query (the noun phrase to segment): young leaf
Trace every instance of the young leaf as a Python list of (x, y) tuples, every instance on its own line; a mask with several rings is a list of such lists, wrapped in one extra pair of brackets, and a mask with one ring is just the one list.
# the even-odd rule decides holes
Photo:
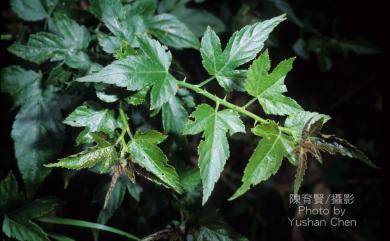
[(190, 116), (194, 120), (189, 120), (184, 127), (184, 134), (189, 135), (194, 135), (203, 132), (204, 139), (200, 143), (198, 149), (199, 158), (198, 163), (200, 170), (203, 187), (203, 196), (202, 203), (205, 204), (211, 194), (215, 184), (219, 178), (220, 175), (229, 156), (229, 147), (226, 135), (228, 131), (232, 135), (237, 132), (241, 132), (245, 133), (245, 127), (239, 117), (238, 113), (232, 110), (226, 109), (228, 110), (217, 111), (207, 104), (203, 104), (198, 106), (194, 112)]
[(361, 161), (369, 166), (374, 168), (378, 168), (365, 154), (356, 147), (345, 140), (337, 137), (333, 135), (321, 135), (321, 137), (317, 139), (316, 145), (321, 149), (319, 150), (325, 151), (331, 154), (338, 154), (351, 158), (357, 159)]
[(78, 25), (75, 21), (62, 14), (57, 14), (54, 19), (54, 25), (57, 26), (58, 31), (54, 34), (52, 33), (40, 32), (30, 35), (29, 39), (26, 45), (18, 43), (15, 43), (8, 48), (8, 50), (19, 57), (37, 64), (41, 64), (49, 59), (56, 60), (64, 60), (67, 65), (73, 68), (88, 69), (91, 64), (88, 55), (81, 51), (87, 48), (90, 41), (90, 36), (88, 30), (83, 26)]
[(247, 73), (247, 78), (245, 84), (245, 90), (251, 95), (257, 98), (264, 110), (266, 114), (289, 115), (302, 110), (302, 107), (297, 102), (290, 98), (282, 94), (288, 90), (284, 84), (284, 79), (288, 72), (292, 69), (292, 64), (295, 58), (291, 58), (283, 61), (278, 64), (271, 73), (268, 73), (270, 69), (270, 61), (267, 49), (266, 51), (259, 56), (255, 61), (254, 60)]
[(168, 164), (168, 159), (162, 151), (157, 145), (163, 141), (166, 137), (160, 133), (156, 131), (148, 131), (144, 133), (137, 132), (132, 140), (128, 144), (131, 156), (132, 161), (136, 163), (157, 177), (165, 184), (179, 193), (183, 192), (181, 187), (179, 177), (174, 168)]
[(230, 201), (240, 196), (249, 190), (251, 186), (256, 185), (261, 182), (267, 180), (271, 176), (275, 174), (279, 169), (281, 165), (283, 158), (287, 153), (284, 143), (286, 138), (279, 128), (275, 122), (270, 122), (266, 124), (259, 125), (252, 129), (252, 132), (256, 135), (262, 137), (257, 146), (251, 157), (247, 166), (246, 166), (242, 180), (243, 184), (235, 193), (230, 199)]
[(326, 123), (330, 118), (329, 116), (317, 113), (315, 112), (301, 111), (288, 116), (288, 117), (285, 121), (285, 126), (294, 131), (294, 137), (298, 142), (300, 141), (302, 137), (302, 133), (304, 132), (305, 126), (310, 125), (314, 123), (316, 123), (322, 127), (322, 125)]
[(185, 124), (188, 118), (188, 114), (178, 97), (174, 96), (172, 96), (169, 100), (169, 101), (163, 104), (162, 109), (162, 114), (163, 126), (165, 131), (170, 132), (177, 134), (181, 134), (183, 130)]
[(85, 127), (87, 131), (80, 134), (78, 138), (78, 143), (89, 143), (92, 141), (92, 137), (90, 133), (95, 132), (102, 132), (107, 134), (111, 137), (113, 137), (115, 133), (115, 129), (118, 128), (118, 124), (115, 118), (114, 111), (107, 109), (103, 109), (97, 106), (89, 105), (87, 103), (83, 105), (76, 108), (63, 122), (68, 125), (75, 127)]
[(299, 161), (296, 172), (295, 177), (293, 190), (294, 189), (294, 194), (298, 193), (299, 190), (303, 181), (304, 176), (307, 168), (307, 155), (306, 151), (301, 148), (299, 151)]
[(7, 237), (14, 238), (20, 241), (50, 241), (45, 232), (38, 225), (34, 223), (30, 220), (27, 220), (16, 217), (10, 216), (5, 216), (4, 219), (2, 228), (4, 233)]
[(196, 36), (188, 29), (186, 25), (181, 22), (174, 16), (170, 14), (162, 14), (158, 15), (149, 17), (146, 21), (146, 25), (151, 34), (157, 38), (163, 43), (167, 45), (178, 49), (185, 48), (193, 48), (198, 49), (200, 44)]
[(201, 49), (200, 49), (203, 61), (203, 65), (210, 75), (215, 76), (219, 84), (228, 91), (235, 89), (237, 84), (234, 80), (240, 77), (236, 69), (237, 67), (250, 61), (260, 52), (263, 47), (265, 42), (272, 31), (279, 23), (285, 20), (285, 16), (282, 15), (277, 17), (254, 24), (243, 28), (233, 34), (223, 52), (221, 54), (221, 45), (219, 39), (211, 29), (207, 29), (203, 38), (202, 37)]

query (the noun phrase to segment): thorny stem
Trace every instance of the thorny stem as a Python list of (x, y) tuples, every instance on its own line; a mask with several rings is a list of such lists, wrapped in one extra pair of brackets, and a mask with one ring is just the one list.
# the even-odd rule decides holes
[[(177, 81), (177, 84), (182, 87), (189, 89), (197, 93), (206, 97), (215, 102), (228, 108), (236, 111), (241, 114), (246, 116), (260, 123), (265, 124), (269, 122), (269, 120), (263, 118), (245, 109), (245, 106), (243, 107), (238, 106), (216, 96), (201, 88), (199, 86), (203, 86), (206, 81), (210, 81), (209, 79), (198, 85), (195, 85), (188, 83), (184, 81)], [(289, 128), (283, 127), (279, 127), (281, 131), (282, 131), (291, 135), (294, 134)]]

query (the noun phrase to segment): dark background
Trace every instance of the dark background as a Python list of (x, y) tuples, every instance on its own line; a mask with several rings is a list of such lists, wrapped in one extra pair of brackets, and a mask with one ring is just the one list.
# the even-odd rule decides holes
[[(289, 1), (298, 18), (317, 22), (318, 35), (332, 38), (353, 39), (362, 39), (381, 49), (382, 53), (369, 55), (349, 54), (333, 51), (330, 55), (332, 66), (328, 71), (322, 71), (314, 53), (307, 60), (297, 57), (292, 71), (286, 80), (290, 96), (297, 100), (305, 109), (330, 115), (332, 119), (326, 127), (325, 132), (334, 133), (356, 145), (366, 153), (377, 165), (382, 166), (381, 145), (380, 138), (384, 131), (382, 120), (383, 102), (382, 96), (384, 75), (384, 55), (385, 5), (379, 1), (330, 1), (295, 0)], [(355, 195), (355, 203), (347, 208), (348, 218), (357, 219), (358, 226), (353, 228), (305, 228), (298, 230), (290, 227), (287, 217), (294, 217), (295, 208), (288, 204), (288, 194), (291, 190), (294, 170), (286, 161), (279, 173), (269, 181), (256, 187), (244, 198), (229, 203), (227, 199), (240, 182), (232, 177), (230, 181), (219, 180), (211, 199), (205, 208), (210, 209), (217, 208), (228, 223), (237, 231), (252, 240), (378, 240), (381, 229), (381, 219), (383, 208), (381, 184), (382, 171), (372, 169), (355, 160), (325, 155), (323, 167), (311, 161), (301, 192), (306, 193), (318, 192), (351, 193)], [(171, 206), (165, 204), (166, 193), (162, 193), (155, 187), (145, 182), (147, 192), (143, 193), (139, 204), (127, 199), (122, 209), (109, 224), (127, 230), (135, 230), (140, 236), (163, 228), (166, 223), (178, 216)], [(100, 206), (91, 204), (92, 194), (90, 190), (96, 188), (96, 174), (84, 172), (75, 177), (66, 190), (62, 189), (62, 180), (61, 171), (55, 170), (41, 187), (39, 195), (57, 195), (66, 202), (57, 215), (95, 221)], [(272, 15), (272, 11), (278, 12), (266, 1), (207, 1), (196, 7), (204, 8), (223, 18), (229, 30), (221, 36), (225, 43), (236, 24), (240, 25), (234, 17), (243, 4), (253, 7), (246, 16), (262, 17)], [(17, 168), (13, 152), (13, 144), (10, 134), (16, 111), (11, 109), (13, 103), (8, 96), (1, 93), (0, 135), (1, 145), (0, 177), (4, 177), (10, 169), (17, 173)], [(273, 65), (283, 58), (296, 55), (291, 47), (300, 35), (309, 38), (313, 35), (290, 21), (279, 26), (272, 38), (278, 43), (269, 48)], [(241, 139), (230, 141), (231, 155), (226, 169), (234, 173), (241, 173), (255, 143), (242, 145)], [(21, 23), (9, 9), (8, 1), (1, 1), (1, 33), (17, 33), (17, 28)], [(173, 52), (175, 58), (186, 60), (184, 66), (192, 72), (194, 80), (206, 76), (190, 66), (199, 66), (199, 57), (197, 52), (190, 50), (182, 52)], [(19, 61), (5, 50), (12, 41), (1, 41), (1, 68)], [(79, 240), (90, 240), (89, 231), (61, 227), (64, 233), (71, 234)], [(128, 220), (134, 216), (142, 217), (144, 222)], [(241, 98), (233, 95), (231, 100), (239, 102)], [(110, 236), (103, 235), (104, 239), (115, 240)], [(228, 179), (230, 174), (223, 173)], [(155, 201), (161, 202), (156, 207)]]

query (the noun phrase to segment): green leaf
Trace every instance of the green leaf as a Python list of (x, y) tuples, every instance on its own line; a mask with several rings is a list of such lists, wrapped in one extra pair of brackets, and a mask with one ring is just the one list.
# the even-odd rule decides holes
[(39, 185), (51, 171), (42, 167), (42, 165), (55, 158), (61, 149), (64, 138), (64, 127), (61, 122), (62, 118), (61, 108), (61, 104), (57, 95), (54, 89), (49, 88), (44, 91), (39, 90), (38, 94), (28, 100), (21, 108), (15, 118), (11, 134), (15, 147), (15, 155), (17, 159), (19, 169), (23, 177), (27, 190), (27, 194), (31, 195), (35, 192)]
[(37, 21), (42, 20), (49, 17), (50, 15), (53, 11), (59, 1), (57, 0), (11, 0), (10, 3), (12, 10), (22, 19), (26, 21)]
[(304, 132), (305, 127), (314, 123), (320, 124), (321, 126), (327, 122), (330, 118), (329, 116), (321, 114), (314, 112), (302, 111), (293, 114), (289, 116), (288, 117), (285, 121), (285, 126), (293, 131), (295, 140), (300, 141), (302, 137), (302, 133)]
[(35, 72), (31, 70), (26, 70), (19, 66), (10, 66), (5, 68), (1, 72), (1, 91), (4, 92), (9, 93), (13, 99), (15, 107), (23, 105), (27, 100), (29, 100), (35, 96), (40, 92), (40, 81), (43, 74)]
[(47, 236), (43, 230), (37, 225), (31, 221), (30, 220), (26, 220), (15, 217), (9, 216), (5, 216), (4, 219), (2, 228), (4, 233), (7, 237), (14, 238), (20, 241), (49, 241), (49, 240)]
[(154, 80), (156, 76), (164, 75), (165, 78), (165, 71), (163, 74), (158, 64), (152, 61), (144, 56), (130, 56), (130, 57), (112, 62), (112, 63), (96, 73), (89, 75), (76, 79), (76, 81), (81, 82), (90, 82), (110, 84), (120, 87), (125, 87), (129, 90), (139, 90), (143, 88), (146, 84)]
[(262, 49), (269, 35), (276, 26), (286, 18), (282, 15), (274, 18), (247, 26), (236, 32), (232, 36), (223, 52), (221, 54), (221, 45), (219, 39), (211, 29), (206, 30), (206, 32), (202, 40), (200, 49), (203, 61), (203, 65), (210, 75), (215, 76), (219, 84), (228, 91), (232, 91), (234, 89), (240, 89), (237, 85), (237, 79), (240, 79), (236, 68), (252, 60)]
[(133, 140), (128, 144), (131, 156), (132, 161), (136, 163), (160, 179), (164, 184), (173, 189), (180, 194), (182, 192), (182, 188), (180, 184), (179, 176), (173, 167), (168, 164), (168, 159), (162, 151), (157, 145), (163, 141), (166, 137), (160, 133), (156, 131), (148, 131), (144, 133), (137, 132), (135, 135)]
[(196, 37), (201, 37), (209, 25), (216, 33), (218, 33), (225, 31), (226, 27), (222, 20), (221, 20), (210, 12), (204, 10), (189, 8), (182, 4), (178, 4), (170, 13), (178, 18), (182, 22), (193, 32)]
[(262, 137), (252, 155), (247, 166), (246, 166), (242, 180), (243, 184), (235, 193), (230, 199), (230, 201), (240, 196), (249, 190), (251, 186), (256, 185), (261, 182), (266, 180), (273, 175), (278, 171), (281, 165), (283, 158), (287, 153), (284, 144), (284, 135), (279, 128), (275, 122), (270, 122), (266, 124), (259, 125), (252, 129), (252, 132), (256, 135)]
[(212, 241), (216, 240), (221, 241), (247, 241), (249, 240), (238, 233), (234, 230), (223, 220), (222, 220), (220, 216), (215, 214), (215, 212), (209, 212), (201, 214), (201, 216), (194, 226), (189, 229), (189, 234), (192, 239), (188, 238), (191, 240), (198, 241)]
[(104, 145), (98, 145), (92, 148), (86, 150), (77, 154), (61, 159), (55, 163), (46, 164), (45, 167), (60, 167), (70, 169), (74, 169), (78, 170), (87, 168), (91, 168), (97, 164), (101, 164), (100, 173), (107, 173), (110, 169), (116, 160), (118, 160), (118, 156), (116, 150), (114, 146), (109, 144)]
[(81, 51), (87, 48), (90, 41), (90, 36), (88, 30), (83, 26), (78, 25), (76, 22), (65, 15), (61, 14), (57, 14), (54, 18), (54, 25), (57, 26), (58, 32), (54, 34), (52, 33), (40, 32), (30, 35), (29, 39), (26, 45), (19, 43), (15, 43), (8, 48), (9, 51), (19, 57), (37, 64), (41, 64), (49, 59), (53, 60), (64, 60), (67, 65), (73, 68), (88, 69), (91, 64), (88, 55)]
[(46, 215), (52, 211), (57, 207), (59, 206), (60, 202), (57, 198), (51, 197), (45, 197), (47, 198), (42, 198), (33, 200), (33, 201), (28, 203), (14, 211), (12, 214), (25, 219), (35, 219)]
[(8, 211), (14, 207), (19, 205), (24, 199), (23, 195), (19, 192), (19, 189), (18, 184), (12, 172), (10, 172), (0, 183), (0, 213), (4, 213)]
[(57, 234), (49, 233), (47, 235), (54, 240), (59, 241), (77, 241), (73, 239), (66, 236), (61, 235)]
[(247, 78), (245, 84), (246, 91), (251, 95), (257, 98), (264, 110), (266, 114), (289, 115), (302, 110), (300, 105), (292, 99), (283, 95), (283, 93), (287, 91), (287, 89), (284, 83), (284, 79), (287, 74), (292, 68), (293, 58), (288, 59), (281, 62), (275, 67), (271, 73), (269, 73), (271, 64), (267, 50), (258, 57), (255, 61), (254, 60), (247, 73)]
[(202, 203), (205, 204), (209, 197), (220, 175), (229, 156), (229, 147), (226, 135), (229, 130), (231, 135), (237, 132), (241, 132), (245, 133), (245, 127), (239, 117), (238, 113), (232, 110), (225, 110), (219, 111), (215, 110), (210, 106), (206, 104), (200, 104), (190, 116), (193, 120), (189, 120), (186, 124), (184, 130), (184, 134), (189, 135), (194, 135), (203, 132), (202, 138), (204, 138), (200, 143), (198, 149), (199, 158), (198, 162), (203, 186), (203, 196)]
[(98, 42), (99, 44), (105, 52), (110, 54), (114, 54), (116, 50), (120, 47), (120, 38), (115, 36), (110, 36), (103, 33), (98, 33), (97, 36)]
[(163, 126), (165, 131), (170, 132), (177, 134), (181, 134), (183, 130), (185, 124), (188, 118), (188, 114), (178, 97), (174, 96), (172, 96), (169, 100), (169, 101), (163, 104), (162, 109), (162, 114)]
[(175, 95), (177, 88), (176, 80), (169, 72), (169, 68), (171, 63), (172, 57), (170, 53), (165, 46), (162, 46), (158, 41), (151, 39), (144, 34), (138, 38), (139, 43), (144, 55), (138, 56), (130, 56), (125, 59), (115, 61), (98, 72), (78, 79), (75, 81), (84, 82), (94, 82), (112, 84), (121, 87), (125, 87), (129, 90), (140, 90), (148, 85), (152, 85), (151, 96), (151, 109), (159, 109), (164, 103), (168, 101), (171, 96)]
[(149, 91), (151, 86), (149, 85), (150, 86), (146, 86), (142, 89), (138, 91), (134, 94), (124, 99), (128, 104), (138, 106), (136, 105), (140, 105), (144, 102)]
[(111, 137), (113, 137), (115, 133), (115, 129), (119, 127), (113, 110), (104, 109), (96, 105), (90, 105), (86, 102), (85, 104), (76, 108), (63, 122), (68, 125), (75, 127), (85, 127), (87, 130), (87, 134), (86, 132), (82, 133), (79, 137), (79, 143), (89, 143), (93, 140), (90, 133), (95, 132), (102, 132), (107, 134)]
[(161, 14), (155, 16), (149, 17), (146, 21), (146, 25), (149, 32), (157, 38), (163, 43), (167, 45), (178, 49), (187, 48), (192, 48), (199, 49), (199, 42), (196, 36), (189, 30), (185, 24), (180, 21), (174, 16), (170, 14)]
[(347, 141), (343, 139), (337, 137), (333, 135), (321, 135), (321, 137), (317, 139), (316, 138), (316, 143), (319, 148), (323, 151), (325, 151), (331, 154), (340, 154), (340, 155), (359, 160), (371, 167), (376, 168), (378, 168), (366, 155), (355, 146), (351, 144)]

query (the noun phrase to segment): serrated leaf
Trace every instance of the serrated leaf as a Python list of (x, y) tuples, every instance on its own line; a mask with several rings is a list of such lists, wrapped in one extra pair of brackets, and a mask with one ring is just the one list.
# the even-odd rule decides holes
[(42, 74), (31, 70), (26, 70), (19, 66), (11, 66), (4, 68), (1, 72), (1, 91), (10, 94), (13, 99), (15, 107), (23, 105), (27, 101), (37, 95), (40, 91), (40, 81), (42, 77)]
[(245, 127), (239, 117), (238, 113), (232, 110), (225, 110), (219, 111), (215, 110), (210, 106), (206, 104), (200, 104), (190, 116), (193, 120), (189, 120), (184, 127), (184, 134), (189, 135), (194, 135), (203, 132), (202, 138), (204, 138), (200, 143), (198, 149), (199, 158), (198, 163), (202, 180), (203, 190), (203, 196), (202, 203), (205, 204), (209, 197), (220, 175), (229, 156), (229, 147), (226, 135), (229, 130), (231, 135), (237, 132), (245, 132)]
[(130, 96), (129, 96), (124, 99), (128, 104), (138, 106), (136, 105), (140, 105), (144, 102), (149, 91), (151, 86), (149, 85), (147, 86), (146, 86), (142, 89), (138, 91)]
[(97, 36), (98, 42), (99, 44), (105, 52), (110, 54), (114, 54), (116, 50), (120, 47), (120, 38), (116, 36), (110, 36), (106, 34), (102, 33), (98, 33)]
[(162, 114), (163, 126), (165, 131), (170, 132), (177, 134), (181, 134), (183, 130), (185, 124), (188, 118), (188, 114), (178, 97), (174, 96), (172, 96), (169, 100), (169, 101), (163, 104), (162, 109)]
[(169, 13), (177, 17), (181, 21), (188, 26), (189, 29), (193, 32), (196, 37), (201, 37), (205, 31), (209, 25), (216, 33), (218, 33), (225, 31), (226, 27), (222, 20), (221, 20), (213, 14), (207, 11), (198, 9), (189, 8), (182, 4), (177, 4), (177, 6), (171, 11)]
[(189, 230), (189, 234), (192, 239), (190, 240), (199, 241), (212, 241), (216, 240), (221, 241), (247, 241), (249, 240), (238, 233), (229, 226), (226, 222), (222, 220), (220, 216), (215, 214), (215, 212), (208, 212), (201, 215), (195, 226), (192, 226)]
[(286, 18), (282, 15), (277, 17), (247, 26), (236, 32), (232, 36), (223, 52), (220, 53), (221, 48), (219, 39), (214, 32), (208, 29), (203, 37), (200, 51), (201, 51), (204, 66), (210, 75), (215, 76), (219, 84), (228, 91), (231, 91), (236, 88), (235, 85), (241, 86), (236, 83), (235, 79), (239, 78), (236, 68), (252, 60), (262, 49), (269, 35), (276, 26)]
[(316, 144), (320, 150), (325, 151), (331, 154), (338, 154), (351, 158), (357, 159), (361, 161), (369, 166), (374, 168), (378, 168), (366, 155), (355, 146), (351, 144), (347, 141), (343, 139), (337, 137), (333, 135), (321, 135), (321, 138), (317, 139), (316, 140)]
[(115, 133), (115, 129), (118, 128), (118, 124), (115, 118), (114, 111), (108, 109), (104, 109), (98, 106), (84, 104), (84, 105), (77, 107), (73, 112), (69, 114), (63, 122), (68, 125), (75, 127), (84, 127), (88, 130), (81, 134), (80, 138), (78, 143), (90, 143), (92, 139), (90, 132), (102, 132), (107, 134), (111, 137), (113, 137)]
[(164, 184), (173, 189), (180, 194), (182, 192), (182, 188), (180, 184), (179, 176), (173, 167), (168, 164), (168, 160), (166, 156), (162, 151), (157, 145), (157, 144), (162, 142), (166, 137), (156, 131), (149, 131), (145, 133), (137, 132), (133, 140), (129, 142), (128, 146), (130, 151), (132, 161), (139, 165), (152, 174), (159, 178)]
[(187, 48), (192, 48), (199, 49), (199, 42), (196, 36), (189, 30), (185, 24), (180, 21), (174, 16), (170, 14), (159, 14), (161, 15), (152, 16), (146, 19), (146, 25), (149, 32), (157, 38), (164, 44), (178, 49)]
[(303, 181), (304, 176), (307, 168), (307, 155), (305, 151), (301, 149), (299, 153), (299, 161), (296, 172), (294, 182), (294, 187), (293, 187), (295, 195), (299, 190)]
[(47, 236), (43, 230), (36, 224), (29, 220), (22, 219), (15, 217), (9, 216), (5, 216), (4, 219), (2, 228), (4, 233), (7, 237), (14, 238), (20, 241), (49, 241), (48, 237)]
[(330, 118), (329, 116), (317, 113), (315, 112), (301, 111), (288, 116), (288, 117), (285, 121), (285, 127), (289, 128), (290, 129), (294, 132), (294, 138), (299, 141), (300, 141), (306, 125), (310, 125), (314, 123), (320, 124), (321, 126), (327, 122)]
[(15, 118), (11, 134), (15, 147), (15, 155), (17, 159), (19, 169), (22, 175), (27, 188), (28, 195), (31, 195), (35, 192), (39, 185), (51, 171), (42, 167), (42, 165), (55, 158), (61, 149), (64, 138), (64, 127), (61, 122), (62, 118), (61, 107), (58, 96), (52, 88), (49, 88), (44, 91), (39, 90), (38, 94), (28, 100), (21, 108)]
[(59, 206), (60, 202), (57, 198), (51, 197), (47, 197), (45, 198), (41, 198), (33, 200), (33, 201), (26, 204), (16, 210), (12, 212), (12, 215), (15, 215), (21, 218), (28, 219), (35, 219), (43, 216), (46, 215), (52, 211), (57, 207)]
[(10, 3), (12, 10), (22, 19), (26, 21), (37, 21), (42, 20), (49, 17), (51, 13), (54, 9), (58, 2), (58, 0), (44, 0), (46, 1), (40, 0), (11, 0)]
[(261, 182), (266, 180), (276, 173), (279, 169), (281, 165), (283, 158), (287, 153), (284, 143), (284, 135), (275, 122), (270, 122), (266, 124), (259, 125), (252, 129), (252, 131), (254, 134), (262, 137), (252, 155), (244, 171), (244, 174), (242, 180), (243, 184), (241, 186), (230, 199), (230, 201), (240, 196), (249, 190), (251, 186), (256, 185)]
[(78, 25), (76, 22), (65, 15), (61, 14), (57, 14), (54, 18), (54, 25), (57, 26), (58, 32), (54, 33), (40, 32), (30, 35), (27, 44), (15, 43), (8, 48), (9, 51), (19, 57), (37, 64), (41, 64), (49, 59), (54, 60), (64, 60), (67, 65), (73, 68), (88, 69), (91, 64), (88, 55), (81, 51), (87, 48), (90, 41), (90, 36), (88, 30), (83, 26)]
[(46, 164), (45, 167), (59, 167), (78, 170), (87, 168), (91, 168), (97, 164), (101, 164), (101, 173), (105, 173), (108, 172), (114, 163), (118, 158), (118, 156), (115, 147), (111, 145), (99, 145), (92, 148), (86, 150), (77, 154), (61, 159), (55, 163)]
[(259, 56), (251, 65), (247, 73), (247, 76), (245, 84), (245, 90), (251, 95), (257, 98), (264, 110), (266, 114), (289, 115), (302, 110), (301, 106), (291, 98), (283, 95), (283, 93), (287, 91), (287, 89), (284, 83), (284, 79), (287, 74), (292, 68), (293, 58), (288, 59), (281, 62), (275, 67), (271, 73), (269, 73), (271, 65), (267, 49), (266, 51)]
[(16, 206), (18, 206), (24, 199), (23, 194), (19, 192), (19, 189), (18, 184), (15, 177), (11, 171), (0, 183), (0, 213), (4, 213), (9, 210)]

